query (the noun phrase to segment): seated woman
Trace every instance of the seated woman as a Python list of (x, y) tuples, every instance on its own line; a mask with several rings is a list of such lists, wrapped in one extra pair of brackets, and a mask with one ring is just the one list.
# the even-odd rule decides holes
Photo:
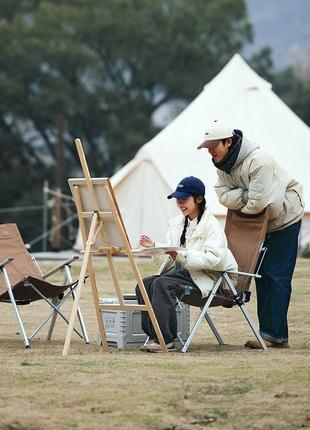
[[(237, 270), (237, 264), (231, 252), (227, 246), (227, 241), (222, 227), (206, 206), (205, 195), (205, 187), (202, 181), (195, 177), (191, 176), (182, 179), (173, 193), (169, 195), (168, 199), (175, 198), (178, 207), (182, 214), (171, 220), (170, 219), (166, 245), (170, 246), (185, 247), (184, 251), (169, 252), (167, 256), (154, 256), (155, 263), (161, 266), (158, 275), (147, 277), (143, 279), (145, 287), (149, 297), (169, 352), (175, 350), (174, 340), (177, 336), (177, 322), (175, 289), (180, 285), (199, 287), (203, 297), (207, 297), (213, 287), (215, 281), (219, 276), (218, 271)], [(150, 352), (162, 352), (148, 313), (143, 311), (141, 317), (143, 331), (148, 335), (149, 340), (141, 349)], [(149, 237), (145, 235), (140, 235), (139, 244), (147, 248), (155, 246), (155, 242)], [(137, 286), (136, 291), (139, 304), (144, 304), (143, 298)]]

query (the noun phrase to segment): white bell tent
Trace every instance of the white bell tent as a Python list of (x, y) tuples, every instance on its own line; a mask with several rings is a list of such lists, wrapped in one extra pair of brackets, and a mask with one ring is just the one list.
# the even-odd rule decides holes
[[(214, 188), (217, 177), (216, 170), (206, 149), (196, 150), (197, 146), (202, 142), (207, 124), (216, 119), (223, 121), (242, 131), (249, 139), (258, 143), (262, 149), (270, 154), (295, 178), (303, 185), (306, 211), (301, 234), (301, 244), (310, 243), (310, 129), (272, 90), (271, 85), (250, 68), (240, 55), (236, 54), (217, 76), (208, 83), (200, 94), (167, 126), (156, 136), (139, 150), (135, 157), (112, 177), (112, 182), (132, 245), (136, 246), (140, 233), (150, 235), (155, 241), (164, 242), (168, 220), (178, 213), (175, 199), (168, 200), (167, 195), (174, 190), (179, 181), (184, 177), (192, 175), (200, 178), (205, 183), (207, 204), (211, 210), (220, 220), (224, 221), (226, 208), (219, 204)], [(81, 242), (77, 239), (77, 249)]]

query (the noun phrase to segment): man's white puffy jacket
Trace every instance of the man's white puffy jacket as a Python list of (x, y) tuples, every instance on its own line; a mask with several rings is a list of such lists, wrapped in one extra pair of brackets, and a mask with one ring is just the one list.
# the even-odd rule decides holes
[[(204, 213), (196, 227), (191, 237), (187, 239), (186, 250), (178, 252), (176, 261), (179, 261), (189, 272), (192, 279), (201, 291), (203, 297), (207, 296), (212, 289), (215, 281), (219, 276), (221, 271), (232, 270), (237, 270), (237, 264), (231, 252), (228, 248), (225, 234), (218, 220), (213, 216), (207, 207)], [(185, 219), (183, 214), (169, 221), (166, 246), (180, 246), (180, 237), (182, 233)], [(159, 273), (162, 273), (170, 269), (175, 262), (169, 255), (165, 256), (158, 256), (154, 257), (155, 264), (160, 265)]]
[(237, 210), (247, 214), (255, 214), (259, 213), (267, 206), (269, 206), (270, 212), (270, 216), (267, 231), (270, 232), (283, 229), (297, 222), (302, 218), (304, 210), (304, 201), (302, 195), (301, 185), (294, 179), (268, 154), (263, 151), (255, 144), (243, 137), (240, 153), (234, 166), (229, 173), (217, 169), (218, 179), (215, 189), (218, 196), (220, 203), (230, 209)]

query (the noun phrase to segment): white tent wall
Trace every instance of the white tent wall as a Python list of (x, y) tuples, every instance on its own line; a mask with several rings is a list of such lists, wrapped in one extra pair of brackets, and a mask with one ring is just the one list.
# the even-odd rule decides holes
[[(137, 248), (140, 234), (146, 234), (157, 241), (161, 240), (163, 242), (166, 235), (167, 225), (167, 220), (177, 214), (176, 205), (166, 198), (170, 191), (170, 189), (156, 169), (152, 162), (145, 160), (141, 160), (128, 174), (123, 181), (116, 182), (114, 187), (121, 213), (128, 231), (129, 238), (132, 246)], [(112, 178), (113, 185), (116, 178)]]
[[(222, 220), (226, 213), (226, 208), (219, 204), (214, 188), (217, 177), (216, 170), (209, 155), (206, 150), (196, 150), (197, 146), (201, 143), (207, 124), (215, 119), (227, 122), (235, 128), (241, 129), (248, 138), (258, 143), (260, 147), (271, 155), (295, 178), (303, 185), (306, 212), (301, 235), (301, 247), (310, 242), (310, 128), (296, 116), (271, 89), (271, 84), (260, 77), (250, 68), (240, 55), (236, 54), (217, 76), (205, 86), (202, 92), (165, 128), (149, 142), (142, 147), (133, 159), (112, 177), (112, 181), (128, 233), (133, 245), (137, 244), (137, 239), (140, 233), (148, 234), (160, 243), (165, 240), (168, 219), (177, 213), (175, 201), (167, 200), (167, 196), (184, 176), (192, 175), (199, 177), (206, 185), (206, 201), (212, 212)], [(77, 248), (82, 247), (79, 241)]]

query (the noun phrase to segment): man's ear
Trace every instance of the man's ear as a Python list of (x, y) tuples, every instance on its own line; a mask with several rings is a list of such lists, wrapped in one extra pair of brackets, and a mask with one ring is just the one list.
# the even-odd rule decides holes
[(229, 148), (232, 144), (233, 142), (231, 137), (230, 137), (226, 139), (227, 147)]
[(199, 196), (198, 195), (196, 202), (197, 203), (199, 204), (200, 203), (203, 201), (203, 197)]

